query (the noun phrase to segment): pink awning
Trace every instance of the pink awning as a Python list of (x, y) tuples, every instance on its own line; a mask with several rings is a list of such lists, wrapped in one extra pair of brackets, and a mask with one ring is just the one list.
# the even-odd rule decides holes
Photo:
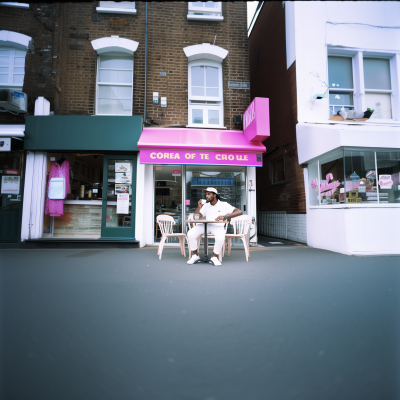
[(239, 152), (262, 153), (266, 152), (266, 148), (262, 143), (256, 142), (251, 142), (244, 136), (243, 131), (185, 128), (144, 128), (138, 143), (138, 149), (161, 149), (190, 150), (228, 151)]

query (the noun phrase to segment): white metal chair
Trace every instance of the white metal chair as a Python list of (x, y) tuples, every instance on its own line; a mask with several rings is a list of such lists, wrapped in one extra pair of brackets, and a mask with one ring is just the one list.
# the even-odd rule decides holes
[(185, 247), (185, 241), (186, 235), (183, 233), (173, 233), (173, 226), (175, 222), (173, 217), (166, 215), (159, 215), (156, 219), (162, 235), (159, 246), (157, 255), (159, 255), (159, 259), (161, 260), (164, 244), (168, 237), (178, 237), (180, 245), (181, 253), (184, 257), (186, 256)]
[(251, 224), (252, 218), (250, 215), (240, 215), (242, 216), (235, 217), (231, 219), (231, 225), (233, 225), (234, 230), (234, 234), (226, 234), (226, 238), (228, 241), (227, 246), (228, 244), (228, 249), (227, 256), (229, 257), (231, 252), (232, 244), (232, 238), (238, 238), (242, 240), (244, 246), (246, 257), (247, 263), (250, 256), (249, 247), (248, 248), (247, 237), (248, 231)]
[[(201, 220), (194, 220), (194, 215), (193, 213), (188, 215), (188, 220), (193, 220), (193, 223), (188, 223), (187, 227), (187, 231), (196, 225), (196, 223), (201, 223)], [(204, 234), (201, 234), (198, 239), (197, 245), (197, 249), (200, 250), (201, 241), (202, 239), (204, 243)], [(219, 255), (219, 261), (222, 262), (222, 257), (224, 256), (225, 252), (225, 242), (222, 248), (222, 250)], [(208, 248), (208, 239), (215, 239), (215, 236), (211, 234), (207, 234), (207, 250)], [(190, 247), (189, 240), (186, 241), (188, 242), (189, 260), (191, 257), (191, 251)], [(228, 220), (225, 224), (225, 235), (229, 224)], [(204, 248), (204, 244), (203, 242), (203, 246)]]

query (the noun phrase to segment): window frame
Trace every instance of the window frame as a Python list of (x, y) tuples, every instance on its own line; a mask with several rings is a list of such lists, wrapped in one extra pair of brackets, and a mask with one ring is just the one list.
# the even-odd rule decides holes
[[(8, 73), (8, 82), (6, 83), (0, 83), (0, 89), (13, 89), (22, 91), (26, 71), (25, 70), (25, 63), (27, 51), (22, 49), (10, 46), (0, 46), (0, 50), (8, 50), (11, 52), (10, 55), (10, 61), (8, 65), (9, 70)], [(24, 72), (23, 77), (22, 84), (16, 84), (12, 82), (13, 80), (13, 74), (14, 76), (13, 68), (15, 67), (14, 62), (14, 58), (18, 57), (22, 58), (22, 56), (17, 56), (15, 55), (15, 51), (20, 51), (25, 53), (24, 57), (23, 55), (24, 61), (24, 66), (23, 64)], [(22, 66), (18, 66), (15, 68), (19, 68)], [(3, 68), (6, 66), (2, 66)], [(19, 74), (17, 75), (21, 75), (23, 74)]]
[[(95, 115), (110, 116), (132, 116), (133, 108), (133, 97), (134, 63), (134, 58), (132, 54), (132, 83), (128, 84), (123, 83), (105, 82), (99, 82), (100, 72), (100, 57), (105, 56), (110, 56), (110, 53), (102, 53), (97, 55), (96, 78), (96, 90), (95, 111)], [(132, 87), (131, 105), (130, 114), (102, 114), (98, 112), (99, 102), (99, 86), (117, 86)], [(130, 56), (129, 54), (121, 52), (112, 52), (117, 53), (122, 56)], [(125, 68), (120, 70), (126, 70)], [(125, 100), (124, 98), (120, 100)]]
[[(196, 2), (188, 2), (188, 13), (187, 18), (190, 20), (195, 20), (218, 21), (222, 21), (225, 19), (222, 15), (222, 2), (213, 2), (218, 6), (212, 9), (205, 7), (206, 2), (203, 2), (205, 6), (199, 7), (193, 4)], [(217, 15), (211, 15), (215, 13)]]
[[(224, 128), (224, 112), (223, 89), (223, 82), (222, 63), (207, 59), (198, 59), (200, 60), (189, 61), (188, 64), (188, 123), (187, 127), (214, 128)], [(196, 66), (208, 66), (218, 68), (219, 90), (219, 97), (209, 96), (192, 96), (191, 73), (191, 68)], [(208, 110), (216, 110), (217, 108), (219, 112), (219, 124), (214, 124), (204, 123), (204, 121), (208, 121)], [(192, 121), (193, 109), (203, 109), (203, 124), (194, 124)], [(205, 102), (205, 103), (190, 104), (192, 101)], [(216, 102), (219, 104), (208, 103), (206, 102)]]
[[(370, 119), (364, 123), (378, 123), (389, 124), (400, 120), (400, 112), (398, 111), (399, 105), (397, 99), (400, 93), (397, 83), (400, 78), (398, 74), (400, 59), (396, 53), (390, 53), (382, 51), (371, 51), (362, 49), (350, 48), (345, 49), (327, 46), (327, 77), (329, 76), (328, 65), (328, 57), (332, 56), (343, 57), (352, 57), (352, 63), (353, 85), (354, 86), (353, 95), (353, 109), (357, 111), (362, 112), (366, 110), (366, 93), (390, 93), (392, 119)], [(389, 60), (391, 90), (369, 89), (365, 88), (363, 58), (379, 58)], [(329, 87), (328, 94), (331, 91), (342, 91), (339, 89)], [(349, 89), (343, 89), (342, 92), (349, 92)], [(328, 109), (328, 115), (331, 106), (328, 99), (329, 108)]]
[[(275, 158), (269, 162), (270, 182), (270, 186), (277, 185), (279, 185), (285, 183), (285, 159), (284, 154), (281, 155)], [(282, 181), (274, 182), (274, 163), (282, 158), (283, 177), (283, 179)]]
[(117, 3), (113, 1), (99, 1), (98, 3), (98, 7), (96, 7), (96, 11), (99, 13), (106, 13), (123, 14), (127, 14), (136, 15), (137, 11), (135, 1), (128, 3), (132, 3), (133, 7), (129, 8), (125, 8), (111, 7), (112, 4), (108, 5), (101, 3)]

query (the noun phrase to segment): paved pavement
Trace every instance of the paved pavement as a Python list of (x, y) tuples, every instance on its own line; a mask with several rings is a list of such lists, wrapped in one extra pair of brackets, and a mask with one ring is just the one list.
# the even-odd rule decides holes
[(177, 249), (165, 249), (162, 262), (158, 260), (155, 249), (65, 250), (0, 250), (1, 348), (1, 399), (12, 400), (48, 399), (55, 400), (103, 399), (176, 400), (287, 400), (400, 399), (400, 257), (352, 257), (306, 247), (252, 249), (250, 262), (246, 264), (243, 251), (233, 250), (230, 258), (225, 258), (221, 268), (199, 264), (189, 267)]

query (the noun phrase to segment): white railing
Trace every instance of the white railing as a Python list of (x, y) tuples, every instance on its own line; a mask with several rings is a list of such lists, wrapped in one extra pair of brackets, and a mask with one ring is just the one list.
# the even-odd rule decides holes
[(287, 239), (287, 213), (284, 211), (274, 211), (270, 212), (258, 212), (258, 223), (257, 227), (258, 231), (258, 234), (268, 236), (279, 238)]

